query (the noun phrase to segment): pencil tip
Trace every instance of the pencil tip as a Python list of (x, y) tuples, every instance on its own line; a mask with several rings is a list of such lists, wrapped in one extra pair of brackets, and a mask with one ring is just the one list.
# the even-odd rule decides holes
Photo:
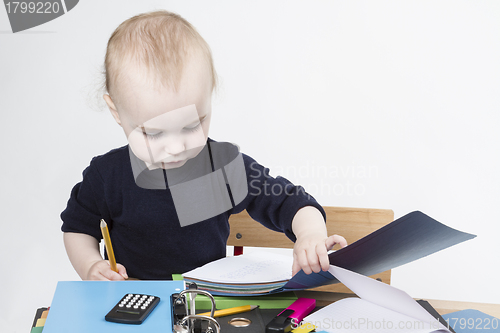
[(106, 227), (107, 226), (106, 222), (102, 219), (101, 218), (100, 227)]
[(251, 310), (252, 310), (259, 307), (259, 305), (251, 305)]

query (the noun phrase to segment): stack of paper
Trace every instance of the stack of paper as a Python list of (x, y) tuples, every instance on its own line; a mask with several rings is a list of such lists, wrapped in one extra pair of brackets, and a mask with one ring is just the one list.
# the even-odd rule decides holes
[(268, 251), (257, 251), (235, 257), (226, 257), (210, 263), (183, 274), (184, 279), (186, 283), (195, 282), (200, 289), (206, 290), (215, 295), (241, 295), (264, 294), (283, 287), (291, 277), (291, 272), (293, 260), (292, 256), (288, 256)]

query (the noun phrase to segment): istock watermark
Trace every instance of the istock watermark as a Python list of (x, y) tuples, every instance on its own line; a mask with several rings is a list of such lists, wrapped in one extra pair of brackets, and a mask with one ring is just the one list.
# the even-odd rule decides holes
[(19, 1), (3, 0), (13, 33), (19, 32), (25, 30), (35, 27), (55, 19), (65, 14), (72, 9), (78, 4), (79, 0), (63, 0), (41, 1)]

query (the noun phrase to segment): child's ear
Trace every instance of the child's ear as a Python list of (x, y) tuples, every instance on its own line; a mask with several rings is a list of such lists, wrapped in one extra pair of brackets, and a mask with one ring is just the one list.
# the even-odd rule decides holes
[(115, 105), (108, 94), (104, 94), (103, 98), (108, 106), (113, 117), (118, 124), (119, 125), (121, 126), (121, 122), (119, 114), (115, 106)]

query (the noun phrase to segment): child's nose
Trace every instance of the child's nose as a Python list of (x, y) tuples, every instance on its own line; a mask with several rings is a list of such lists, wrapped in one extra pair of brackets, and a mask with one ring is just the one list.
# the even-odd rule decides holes
[(184, 143), (182, 140), (174, 139), (172, 140), (167, 140), (167, 142), (165, 142), (164, 150), (170, 155), (177, 155), (184, 151), (185, 149)]

